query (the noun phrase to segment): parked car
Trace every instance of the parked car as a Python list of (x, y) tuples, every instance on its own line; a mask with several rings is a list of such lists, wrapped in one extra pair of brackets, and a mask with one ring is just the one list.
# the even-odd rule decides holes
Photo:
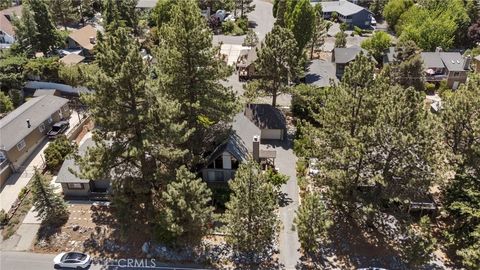
[(91, 257), (88, 255), (83, 253), (77, 252), (65, 252), (58, 254), (53, 260), (55, 269), (64, 268), (84, 269), (88, 268), (91, 262)]
[(212, 16), (219, 19), (220, 22), (222, 22), (225, 18), (227, 16), (227, 12), (224, 10), (217, 10)]
[(236, 19), (234, 15), (232, 14), (227, 13), (226, 16), (223, 21), (225, 22), (228, 21), (235, 21)]
[(377, 23), (376, 19), (372, 16), (371, 20), (371, 24), (372, 26), (376, 26), (377, 24)]
[(61, 121), (54, 124), (51, 129), (47, 134), (48, 138), (50, 139), (54, 139), (65, 132), (69, 127), (69, 122), (67, 121)]

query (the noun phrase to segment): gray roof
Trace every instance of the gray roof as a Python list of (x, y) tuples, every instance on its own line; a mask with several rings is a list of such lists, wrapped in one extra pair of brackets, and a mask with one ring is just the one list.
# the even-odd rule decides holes
[(460, 53), (456, 52), (442, 52), (441, 51), (440, 56), (446, 67), (449, 71), (465, 71), (464, 64), (465, 64), (465, 60)]
[(269, 104), (247, 104), (245, 111), (245, 116), (260, 129), (286, 129), (286, 123), (285, 118), (281, 112), (276, 108)]
[(159, 0), (138, 0), (136, 7), (136, 8), (145, 9), (151, 9), (155, 7), (158, 1)]
[(465, 60), (460, 53), (456, 52), (421, 52), (421, 56), (424, 62), (425, 68), (446, 68), (450, 71), (465, 71), (464, 63), (465, 65)]
[(359, 52), (363, 50), (361, 48), (356, 46), (351, 46), (353, 47), (345, 48), (335, 48), (333, 51), (335, 62), (335, 63), (344, 64), (348, 63), (354, 60), (359, 53)]
[[(69, 158), (64, 161), (58, 173), (57, 177), (55, 181), (57, 183), (89, 183), (90, 180), (81, 178), (76, 176), (72, 171), (79, 172), (79, 166), (75, 162), (74, 158)], [(85, 155), (88, 149), (95, 146), (95, 144), (92, 138), (88, 138), (90, 139), (85, 140), (83, 144), (78, 148), (78, 154), (81, 156)]]
[(362, 7), (348, 1), (342, 0), (338, 1), (318, 2), (311, 3), (316, 4), (320, 3), (322, 6), (322, 10), (324, 13), (329, 12), (335, 12), (344, 16), (348, 16), (354, 14), (355, 14), (363, 10), (365, 10), (366, 9)]
[[(0, 120), (0, 136), (1, 140), (0, 144), (0, 148), (7, 151), (14, 147), (17, 143), (27, 136), (33, 130), (38, 127), (48, 119), (63, 106), (68, 103), (68, 100), (63, 98), (51, 95), (43, 95), (45, 96), (36, 97), (29, 100)], [(32, 127), (28, 128), (26, 122), (28, 118)]]
[(305, 83), (310, 84), (321, 87), (325, 87), (330, 86), (330, 80), (333, 80), (335, 82), (339, 82), (335, 74), (335, 67), (333, 63), (329, 61), (321, 60), (313, 60), (308, 68), (308, 72), (305, 78)]
[(253, 136), (261, 134), (260, 129), (253, 124), (243, 113), (239, 113), (234, 117), (232, 125), (232, 132), (227, 141), (216, 148), (210, 156), (208, 163), (216, 158), (221, 154), (226, 151), (233, 155), (236, 159), (240, 161), (245, 160), (248, 156), (248, 154), (252, 152), (253, 148), (252, 149)]
[(33, 96), (36, 97), (47, 95), (57, 95), (58, 91), (55, 89), (39, 89), (35, 90), (35, 91)]

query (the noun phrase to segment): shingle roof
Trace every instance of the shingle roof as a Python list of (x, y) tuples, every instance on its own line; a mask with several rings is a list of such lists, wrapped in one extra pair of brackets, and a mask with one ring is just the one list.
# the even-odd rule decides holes
[(446, 68), (450, 71), (465, 71), (465, 60), (460, 53), (456, 52), (421, 52), (421, 56), (424, 62), (425, 68)]
[(338, 80), (335, 74), (335, 67), (333, 63), (329, 61), (321, 60), (313, 60), (308, 68), (308, 72), (304, 79), (307, 84), (312, 84), (316, 86), (323, 87), (330, 86), (330, 80), (337, 82)]
[(311, 4), (316, 4), (320, 3), (322, 6), (322, 10), (324, 13), (327, 12), (335, 12), (339, 14), (344, 16), (348, 16), (354, 14), (366, 9), (362, 7), (348, 1), (342, 0), (338, 1), (315, 2)]
[(86, 58), (80, 55), (74, 54), (73, 53), (65, 56), (58, 60), (61, 62), (65, 64), (66, 65), (73, 65), (77, 64), (81, 62)]
[(359, 47), (355, 46), (347, 48), (335, 48), (333, 52), (335, 61), (335, 63), (344, 64), (348, 63), (354, 60), (359, 53), (359, 52), (363, 50)]
[(281, 112), (276, 108), (268, 104), (247, 104), (245, 111), (245, 116), (260, 129), (286, 129), (286, 123), (285, 118)]
[[(63, 98), (51, 95), (45, 95), (39, 97), (33, 98), (29, 100), (0, 120), (0, 147), (8, 151), (16, 145), (21, 140), (29, 134), (42, 123), (46, 121), (49, 117), (63, 106), (68, 103), (68, 100)], [(26, 119), (29, 119), (31, 126), (29, 129), (27, 126)]]
[[(10, 36), (14, 36), (15, 34), (14, 28), (12, 24), (12, 22), (14, 15), (19, 16), (21, 15), (22, 6), (20, 5), (18, 6), (11, 7), (7, 9), (5, 9), (0, 11), (0, 30), (1, 30), (6, 33)], [(9, 20), (8, 16), (9, 17), (11, 18)]]
[[(74, 158), (67, 158), (63, 163), (59, 171), (55, 183), (89, 183), (90, 180), (81, 178), (76, 176), (73, 172), (79, 172), (79, 166), (75, 162)], [(96, 145), (95, 144), (92, 138), (89, 138), (80, 146), (77, 153), (81, 156), (85, 155), (88, 149)]]
[(82, 28), (75, 30), (71, 33), (69, 34), (69, 38), (70, 38), (76, 42), (83, 48), (88, 49), (86, 50), (91, 50), (93, 49), (95, 45), (90, 42), (90, 38), (92, 37), (96, 37), (97, 33), (97, 31), (94, 27), (90, 25), (87, 25)]

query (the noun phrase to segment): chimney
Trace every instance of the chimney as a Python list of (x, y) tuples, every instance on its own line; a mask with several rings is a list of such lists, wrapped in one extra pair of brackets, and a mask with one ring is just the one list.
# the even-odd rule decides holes
[(95, 44), (96, 42), (96, 37), (92, 36), (93, 37), (89, 37), (89, 40), (91, 44)]
[(435, 52), (439, 53), (437, 52), (443, 52), (443, 49), (440, 47), (436, 47)]
[(27, 124), (27, 128), (30, 128), (31, 126), (30, 121), (28, 118), (26, 121)]
[(259, 157), (260, 151), (260, 137), (259, 135), (255, 135), (254, 137), (253, 135), (253, 159), (257, 162), (261, 161), (260, 160), (260, 155)]
[(464, 70), (469, 70), (470, 68), (471, 63), (472, 59), (471, 55), (468, 55), (464, 60)]

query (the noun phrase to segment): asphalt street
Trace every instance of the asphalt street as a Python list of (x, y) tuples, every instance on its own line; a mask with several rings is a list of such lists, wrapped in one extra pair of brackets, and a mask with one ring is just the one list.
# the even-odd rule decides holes
[[(0, 254), (0, 270), (50, 270), (54, 269), (53, 259), (56, 254), (43, 254), (23, 252), (9, 252), (2, 251)], [(208, 269), (180, 266), (175, 266), (163, 264), (158, 262), (152, 263), (145, 267), (134, 267), (128, 265), (135, 265), (135, 261), (128, 261), (128, 259), (118, 260), (116, 263), (114, 262), (98, 264), (92, 264), (87, 270), (163, 270), (206, 270)], [(143, 262), (149, 261), (149, 259), (138, 259), (136, 263), (141, 264)]]

